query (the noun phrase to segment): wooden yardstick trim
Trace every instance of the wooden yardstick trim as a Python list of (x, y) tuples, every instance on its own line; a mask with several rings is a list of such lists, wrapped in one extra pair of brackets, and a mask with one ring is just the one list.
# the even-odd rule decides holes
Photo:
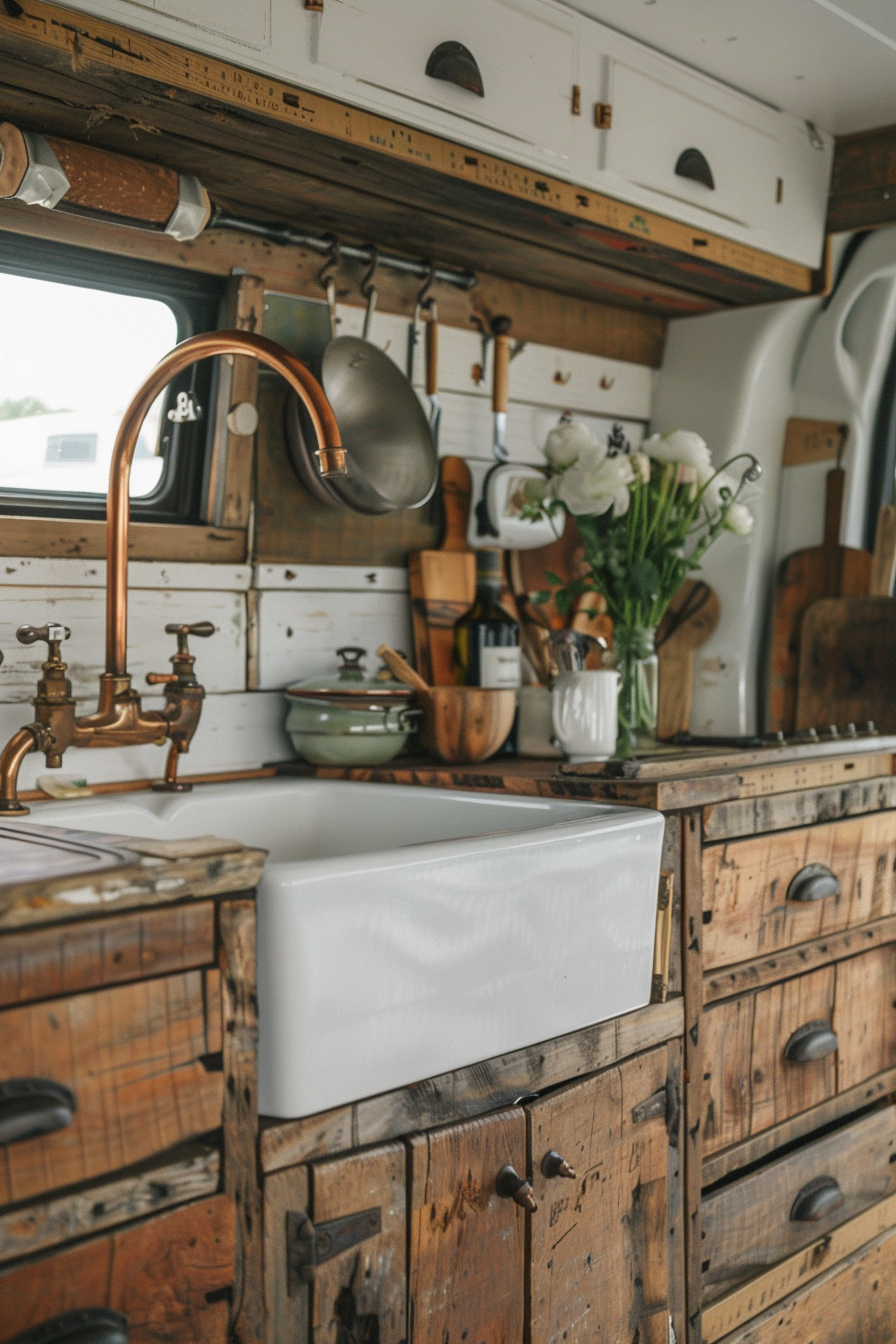
[(838, 422), (798, 418), (790, 418), (787, 423), (783, 455), (783, 467), (790, 467), (837, 460), (848, 432), (848, 426)]
[(188, 91), (250, 113), (340, 140), (506, 195), (531, 202), (632, 239), (637, 239), (806, 294), (813, 291), (814, 272), (808, 267), (697, 229), (595, 192), (469, 148), (278, 80), (87, 15), (78, 14), (40, 0), (30, 0), (26, 11), (19, 8), (17, 18), (0, 7), (0, 34), (28, 38), (53, 49), (70, 53), (74, 69), (89, 61), (168, 86)]
[(739, 798), (756, 798), (803, 789), (819, 788), (840, 783), (850, 783), (862, 779), (893, 774), (893, 756), (890, 752), (826, 758), (818, 760), (749, 769), (739, 773)]
[(872, 1239), (896, 1226), (896, 1195), (891, 1195), (870, 1209), (814, 1242), (742, 1288), (736, 1290), (703, 1311), (703, 1344), (713, 1344), (738, 1327), (805, 1284), (842, 1258), (853, 1253)]

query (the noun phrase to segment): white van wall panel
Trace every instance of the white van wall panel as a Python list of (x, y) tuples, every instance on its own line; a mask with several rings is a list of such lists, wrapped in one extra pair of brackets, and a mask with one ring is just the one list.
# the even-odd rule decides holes
[[(209, 639), (193, 639), (191, 649), (196, 658), (196, 676), (209, 692), (241, 691), (246, 688), (246, 601), (243, 593), (197, 592), (161, 589), (134, 589), (129, 596), (128, 661), (136, 690), (146, 693), (145, 673), (170, 671), (169, 659), (176, 649), (176, 637), (163, 632), (166, 624), (212, 620), (217, 630)], [(98, 692), (98, 677), (104, 670), (105, 646), (105, 591), (95, 588), (10, 588), (0, 587), (0, 629), (5, 660), (0, 670), (0, 702), (24, 702), (33, 698), (47, 646), (42, 643), (23, 647), (13, 637), (14, 630), (23, 623), (39, 626), (51, 621), (69, 626), (72, 636), (62, 647), (76, 699), (91, 705)]]
[[(130, 561), (128, 567), (128, 589), (163, 589), (206, 591), (246, 591), (251, 585), (252, 567), (198, 562), (152, 562)], [(0, 586), (49, 587), (106, 588), (106, 561), (70, 558), (8, 557), (0, 557)]]

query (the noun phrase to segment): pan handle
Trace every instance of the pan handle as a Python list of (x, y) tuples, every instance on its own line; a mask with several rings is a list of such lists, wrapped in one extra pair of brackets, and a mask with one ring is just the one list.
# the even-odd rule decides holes
[(426, 366), (426, 393), (429, 398), (435, 397), (438, 392), (438, 315), (437, 306), (434, 300), (430, 299), (427, 304), (426, 309), (425, 342)]

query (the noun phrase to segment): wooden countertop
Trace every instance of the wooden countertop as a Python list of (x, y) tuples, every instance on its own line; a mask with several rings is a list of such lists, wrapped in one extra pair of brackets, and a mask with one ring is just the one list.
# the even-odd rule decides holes
[(558, 760), (500, 757), (477, 765), (449, 765), (425, 758), (399, 758), (383, 767), (314, 767), (300, 761), (282, 764), (281, 773), (323, 778), (509, 793), (519, 795), (626, 803), (668, 811), (754, 800), (798, 790), (835, 788), (893, 776), (896, 736), (871, 737), (765, 747), (747, 750), (682, 748), (628, 761), (576, 764)]
[(178, 841), (155, 841), (9, 822), (0, 823), (0, 931), (140, 907), (251, 890), (259, 883), (266, 851), (244, 847), (237, 842), (208, 836)]

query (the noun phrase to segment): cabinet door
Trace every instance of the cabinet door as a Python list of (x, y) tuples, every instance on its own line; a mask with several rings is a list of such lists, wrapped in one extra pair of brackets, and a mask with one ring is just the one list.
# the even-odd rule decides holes
[(389, 1145), (292, 1168), (273, 1174), (265, 1180), (264, 1228), (266, 1344), (345, 1344), (398, 1344), (406, 1339), (406, 1153), (403, 1144)]
[(222, 51), (238, 59), (241, 49), (262, 50), (269, 46), (271, 19), (271, 0), (78, 0), (72, 8), (161, 37), (178, 41), (197, 49)]
[[(532, 1182), (539, 1207), (531, 1219), (531, 1344), (575, 1343), (596, 1338), (607, 1344), (667, 1344), (670, 1337), (668, 1175), (671, 1155), (667, 1119), (675, 1114), (675, 1077), (669, 1073), (670, 1060), (677, 1057), (677, 1047), (662, 1047), (556, 1092), (528, 1106)], [(558, 1158), (567, 1166), (558, 1170)]]
[[(420, 4), (420, 0), (327, 0), (324, 6), (317, 49), (318, 63), (365, 83), (376, 97), (383, 89), (414, 101), (403, 109), (406, 119), (419, 117), (421, 107), (441, 109), (470, 123), (498, 130), (514, 140), (536, 146), (562, 162), (569, 156), (574, 127), (572, 98), (577, 66), (576, 18), (551, 8), (493, 0), (452, 0), (451, 5)], [(482, 78), (482, 96), (449, 80), (426, 74), (432, 53), (445, 42), (462, 43), (474, 57)]]
[(410, 1138), (410, 1280), (411, 1344), (460, 1344), (519, 1344), (523, 1334), (525, 1212), (515, 1201), (497, 1194), (496, 1179), (502, 1168), (510, 1164), (522, 1178), (526, 1171), (526, 1118), (522, 1109), (513, 1109)]

